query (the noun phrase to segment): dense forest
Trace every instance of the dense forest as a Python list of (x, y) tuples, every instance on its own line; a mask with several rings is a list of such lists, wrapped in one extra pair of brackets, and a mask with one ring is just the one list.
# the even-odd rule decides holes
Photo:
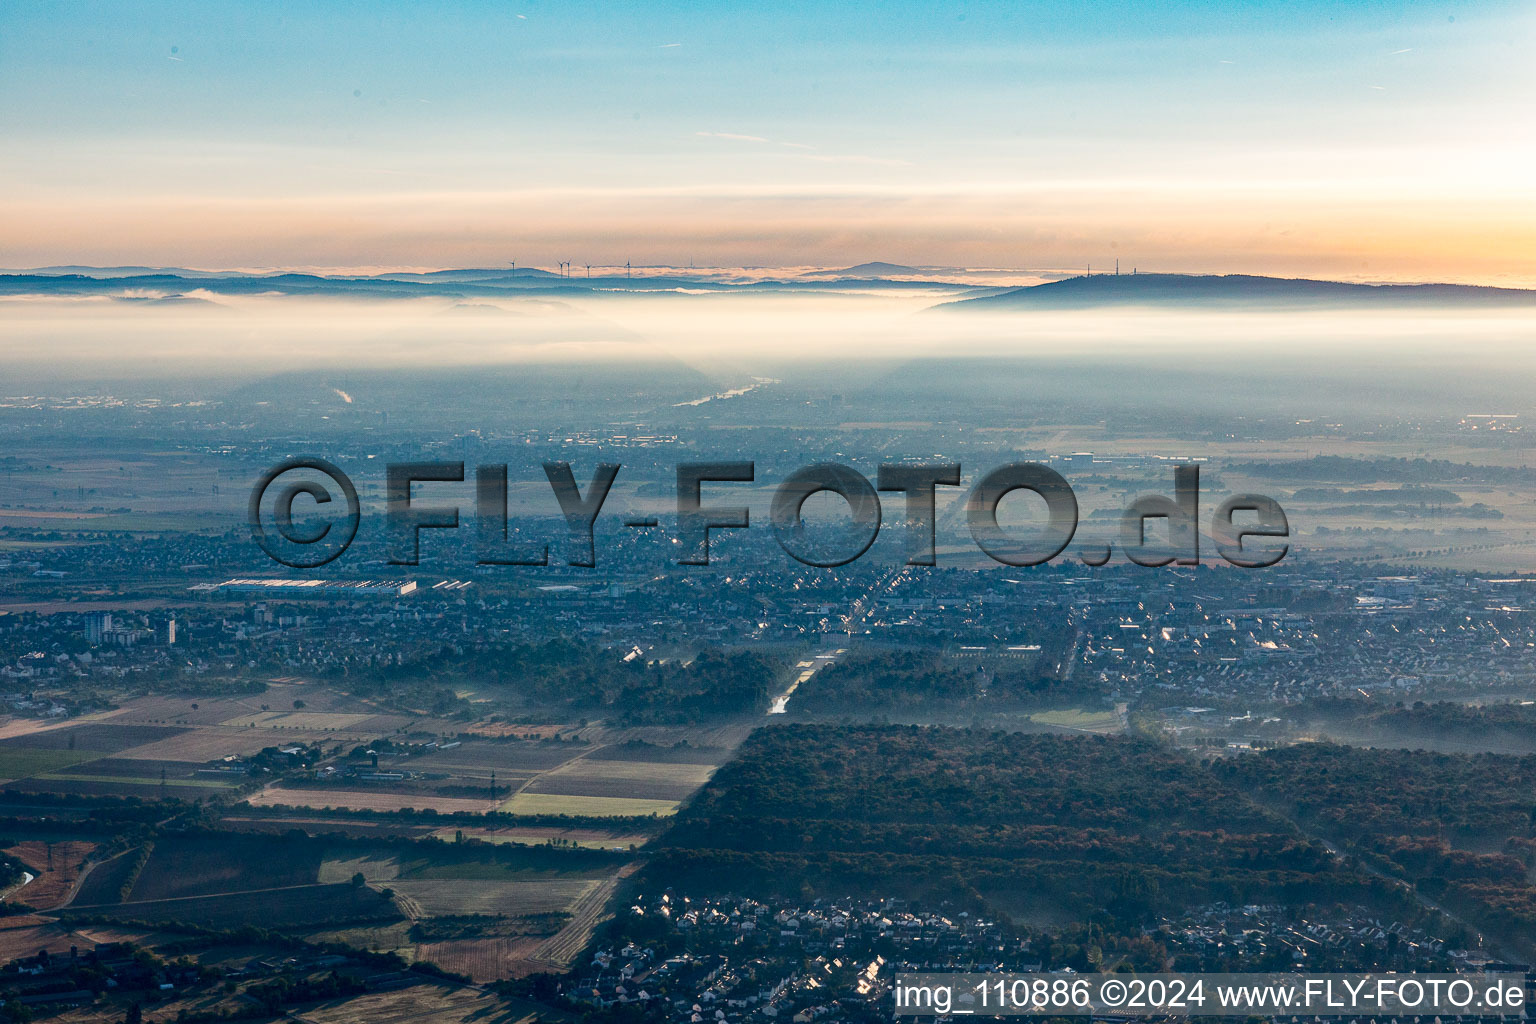
[[(980, 703), (1033, 707), (1083, 699), (1083, 684), (1069, 684), (1037, 667), (1055, 663), (1045, 652), (1032, 665), (1025, 661), (988, 661), (946, 658), (934, 651), (895, 651), (851, 655), (821, 669), (796, 690), (796, 708), (813, 714), (872, 709), (932, 709), (950, 711), (967, 704)], [(1063, 637), (1052, 637), (1058, 645)]]
[(1518, 752), (1536, 752), (1536, 702), (1514, 701), (1474, 705), (1450, 701), (1401, 703), (1384, 707), (1378, 702), (1358, 699), (1317, 702), (1297, 716), (1327, 734), (1413, 744), (1469, 743), (1478, 748), (1504, 748)]
[(1128, 927), (1192, 905), (1215, 902), (1362, 903), (1402, 910), (1403, 890), (1333, 857), (1280, 816), (1258, 805), (1197, 762), (1145, 739), (1021, 734), (943, 728), (792, 726), (758, 730), (662, 837), (647, 872), (653, 883), (706, 891), (785, 890), (817, 895), (871, 892), (965, 901), (981, 909), (1041, 903), (1078, 920), (1107, 916)]
[(1529, 880), (1536, 863), (1536, 757), (1481, 753), (1460, 755), (1408, 750), (1366, 749), (1317, 742), (1215, 763), (1213, 773), (1230, 785), (1245, 788), (1323, 837), (1344, 847), (1372, 867), (1402, 879), (1488, 928), (1527, 944), (1536, 938), (1536, 889)]
[(624, 659), (623, 653), (561, 638), (538, 644), (504, 644), (476, 650), (447, 646), (399, 665), (372, 669), (366, 675), (337, 682), (358, 695), (397, 698), (403, 693), (452, 693), (452, 683), (470, 677), (480, 689), (501, 688), (510, 702), (559, 709), (575, 714), (600, 715), (631, 723), (691, 721), (765, 709), (772, 689), (785, 673), (784, 663), (758, 652), (708, 649), (689, 660), (648, 661), (642, 658)]

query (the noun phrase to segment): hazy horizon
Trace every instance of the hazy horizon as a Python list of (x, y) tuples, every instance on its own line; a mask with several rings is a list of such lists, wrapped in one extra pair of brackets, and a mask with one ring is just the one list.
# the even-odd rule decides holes
[(108, 11), (10, 4), (0, 14), (0, 121), (13, 151), (0, 165), (0, 261), (8, 265), (305, 266), (639, 264), (689, 265), (906, 263), (1073, 268), (1123, 262), (1155, 270), (1536, 285), (1536, 211), (1529, 172), (1536, 139), (1527, 111), (1536, 78), (1527, 60), (1536, 14), (1528, 5), (1166, 5), (1129, 0), (1085, 9), (1033, 3), (973, 8), (725, 7), (708, 19), (682, 4), (639, 9), (475, 3), (431, 11), (389, 2), (359, 13), (329, 6), (253, 10), (230, 4), (121, 4)]

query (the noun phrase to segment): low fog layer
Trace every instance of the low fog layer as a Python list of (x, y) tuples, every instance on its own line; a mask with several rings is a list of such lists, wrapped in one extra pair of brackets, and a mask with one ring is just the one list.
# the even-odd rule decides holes
[(643, 366), (676, 375), (682, 393), (750, 385), (757, 376), (823, 383), (830, 392), (888, 394), (895, 403), (1044, 401), (1084, 407), (1253, 411), (1326, 416), (1343, 402), (1356, 411), (1409, 414), (1525, 411), (1525, 396), (1512, 382), (1536, 366), (1529, 339), (1536, 324), (1536, 309), (1419, 305), (1406, 309), (1301, 308), (1288, 310), (1116, 305), (1078, 309), (988, 308), (957, 315), (941, 304), (976, 292), (973, 287), (930, 285), (894, 289), (875, 286), (824, 291), (672, 289), (639, 293), (574, 290), (558, 294), (352, 298), (272, 293), (220, 294), (194, 287), (176, 293), (123, 289), (109, 295), (12, 294), (0, 300), (0, 381), (7, 396), (112, 385), (121, 393), (175, 393), (198, 381), (251, 382), (279, 374), (445, 371), (540, 365)]

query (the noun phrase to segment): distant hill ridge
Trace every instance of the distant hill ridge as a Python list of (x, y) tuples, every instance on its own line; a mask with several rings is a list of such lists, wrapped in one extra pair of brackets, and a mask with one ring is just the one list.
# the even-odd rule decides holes
[(846, 268), (812, 271), (799, 275), (804, 278), (845, 277), (876, 277), (886, 275), (917, 275), (924, 272), (917, 268), (880, 261), (873, 261)]
[(1536, 290), (1450, 284), (1365, 284), (1246, 275), (1105, 274), (1070, 278), (1044, 284), (1013, 289), (993, 295), (944, 303), (935, 308), (947, 311), (1000, 311), (1010, 309), (1067, 309), (1122, 305), (1241, 307), (1379, 307), (1405, 305), (1536, 306)]
[[(172, 294), (195, 290), (213, 294), (294, 294), (385, 297), (442, 296), (461, 300), (475, 296), (560, 294), (605, 291), (814, 291), (877, 287), (893, 290), (931, 289), (934, 283), (915, 279), (930, 271), (888, 263), (878, 262), (793, 276), (730, 281), (686, 272), (631, 278), (617, 274), (561, 276), (538, 268), (475, 268), (422, 272), (357, 273), (198, 271), (128, 267), (98, 268), (60, 266), (25, 272), (0, 272), (0, 295), (58, 294), (123, 296), (130, 289), (160, 290)], [(1105, 274), (1069, 278), (1044, 284), (1006, 288), (966, 282), (948, 282), (960, 297), (931, 308), (943, 311), (1069, 310), (1114, 307), (1145, 307), (1271, 310), (1317, 308), (1536, 308), (1536, 290), (1453, 284), (1365, 284), (1246, 275)]]

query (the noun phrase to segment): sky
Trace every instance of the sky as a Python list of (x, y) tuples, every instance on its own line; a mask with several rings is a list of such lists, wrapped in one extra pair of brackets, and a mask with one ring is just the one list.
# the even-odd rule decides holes
[(878, 259), (913, 265), (1069, 269), (1121, 260), (1143, 270), (1536, 285), (1536, 4), (1463, 2), (1259, 3), (1076, 2), (983, 4), (387, 3), (16, 3), (0, 7), (0, 266), (162, 264), (204, 268), (576, 265), (837, 266)]

